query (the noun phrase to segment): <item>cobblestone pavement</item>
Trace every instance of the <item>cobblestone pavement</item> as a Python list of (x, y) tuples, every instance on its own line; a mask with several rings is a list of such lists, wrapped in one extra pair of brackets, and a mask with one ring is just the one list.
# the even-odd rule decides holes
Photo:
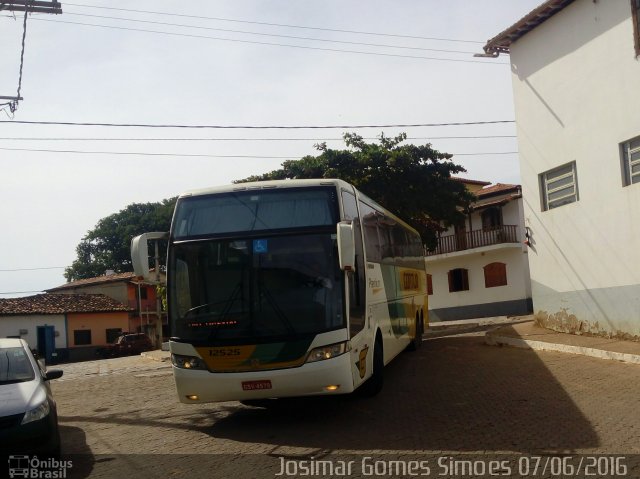
[(55, 382), (73, 381), (94, 378), (100, 376), (121, 375), (125, 375), (137, 377), (146, 374), (171, 375), (171, 366), (169, 362), (152, 361), (146, 360), (138, 356), (130, 356), (118, 358), (72, 363), (52, 366), (51, 369), (60, 369), (64, 371), (64, 375)]
[[(640, 387), (640, 370), (638, 366), (560, 353), (542, 352), (486, 346), (480, 334), (428, 339), (417, 353), (404, 352), (385, 369), (385, 389), (376, 398), (342, 397), (278, 401), (271, 409), (248, 408), (236, 402), (202, 405), (178, 404), (169, 365), (140, 357), (121, 358), (62, 366), (66, 376), (52, 383), (62, 432), (63, 453), (97, 457), (90, 471), (96, 472), (106, 455), (155, 454), (215, 454), (224, 459), (224, 469), (237, 472), (239, 455), (279, 457), (304, 457), (340, 454), (386, 453), (401, 456), (419, 453), (448, 454), (484, 454), (507, 453), (542, 454), (640, 454), (640, 416), (637, 412)], [(186, 463), (172, 461), (176, 478), (184, 471), (196, 472), (197, 460), (188, 459)], [(254, 468), (264, 467), (258, 464), (237, 477), (266, 477)]]

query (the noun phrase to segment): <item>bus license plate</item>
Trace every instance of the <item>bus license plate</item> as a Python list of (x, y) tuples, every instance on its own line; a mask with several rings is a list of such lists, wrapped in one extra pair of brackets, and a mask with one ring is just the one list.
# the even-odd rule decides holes
[(272, 389), (271, 380), (258, 380), (254, 381), (242, 381), (242, 389), (246, 391), (253, 390), (263, 390)]

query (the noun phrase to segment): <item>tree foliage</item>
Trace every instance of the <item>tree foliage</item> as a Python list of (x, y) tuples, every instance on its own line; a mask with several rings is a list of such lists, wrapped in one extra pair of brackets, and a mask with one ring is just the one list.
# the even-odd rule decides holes
[[(66, 268), (64, 274), (67, 281), (71, 281), (104, 275), (106, 270), (113, 270), (117, 273), (132, 271), (130, 247), (131, 239), (135, 236), (145, 232), (169, 230), (176, 199), (172, 198), (153, 203), (137, 203), (131, 204), (119, 212), (106, 217), (100, 220), (94, 229), (89, 231), (81, 241), (76, 248), (77, 257), (70, 266)], [(160, 258), (165, 258), (162, 252)]]
[(436, 245), (436, 233), (445, 227), (464, 221), (464, 212), (474, 198), (461, 182), (453, 180), (450, 175), (466, 171), (463, 167), (452, 162), (452, 155), (434, 150), (430, 144), (420, 145), (402, 144), (406, 137), (404, 133), (392, 138), (381, 135), (378, 143), (367, 143), (357, 134), (348, 133), (343, 136), (348, 149), (336, 150), (327, 148), (326, 143), (315, 145), (321, 153), (317, 156), (306, 156), (299, 160), (290, 160), (282, 163), (282, 168), (262, 175), (251, 176), (236, 183), (284, 179), (338, 178), (348, 182), (417, 229), (428, 248)]

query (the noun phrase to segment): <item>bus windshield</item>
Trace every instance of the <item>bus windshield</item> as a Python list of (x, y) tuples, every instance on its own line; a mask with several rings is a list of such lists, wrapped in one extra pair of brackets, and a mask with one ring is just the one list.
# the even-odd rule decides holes
[(172, 232), (174, 240), (215, 235), (241, 234), (248, 232), (297, 228), (306, 228), (333, 225), (337, 223), (337, 204), (335, 188), (324, 187), (264, 190), (252, 190), (183, 198), (178, 201)]
[(178, 340), (211, 344), (248, 344), (313, 334), (345, 327), (343, 308), (343, 285), (338, 263), (335, 233), (292, 234), (245, 239), (241, 238), (178, 242), (172, 245), (169, 286), (172, 335)]

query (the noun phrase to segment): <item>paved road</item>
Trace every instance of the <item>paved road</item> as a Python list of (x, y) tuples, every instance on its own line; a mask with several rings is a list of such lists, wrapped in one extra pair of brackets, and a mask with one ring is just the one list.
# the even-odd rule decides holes
[[(377, 398), (342, 397), (329, 400), (307, 399), (282, 402), (280, 406), (269, 410), (246, 407), (235, 402), (193, 406), (177, 403), (169, 364), (138, 357), (112, 359), (64, 366), (64, 379), (53, 383), (63, 438), (63, 452), (92, 458), (91, 464), (80, 471), (86, 476), (99, 476), (109, 462), (139, 469), (155, 477), (159, 474), (180, 477), (192, 476), (211, 466), (213, 472), (206, 477), (273, 477), (282, 457), (293, 458), (345, 454), (390, 454), (397, 457), (419, 454), (447, 455), (516, 453), (533, 454), (640, 454), (640, 416), (638, 412), (639, 366), (565, 354), (486, 346), (480, 334), (428, 339), (417, 353), (405, 352), (385, 369), (385, 388)], [(215, 456), (126, 456), (133, 454), (216, 454), (217, 464), (205, 465)]]

